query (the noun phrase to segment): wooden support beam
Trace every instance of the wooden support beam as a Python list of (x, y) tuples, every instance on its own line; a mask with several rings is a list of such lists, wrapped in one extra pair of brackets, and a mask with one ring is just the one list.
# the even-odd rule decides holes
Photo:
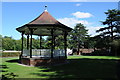
[(24, 49), (23, 43), (24, 33), (23, 31), (21, 35), (22, 37), (22, 44), (21, 53), (19, 57), (19, 60), (21, 60), (23, 53), (23, 47)]
[(67, 33), (68, 32), (64, 31), (64, 46), (65, 54), (65, 58), (67, 58)]
[(51, 29), (51, 33), (52, 39), (51, 50), (51, 58), (53, 58), (53, 53), (54, 47), (53, 42), (54, 44), (54, 38), (53, 31), (54, 33), (53, 29)]
[(23, 42), (24, 37), (24, 32), (22, 32), (22, 53), (23, 55), (23, 51), (24, 45), (23, 47), (24, 41)]
[(55, 50), (55, 36), (53, 36), (53, 47)]
[(32, 58), (32, 39), (33, 29), (30, 29), (31, 40), (30, 41), (30, 58)]
[(27, 51), (29, 48), (29, 33), (27, 36)]
[(40, 36), (40, 50), (42, 47), (42, 36)]
[(40, 36), (40, 55), (41, 55), (42, 43), (42, 36)]

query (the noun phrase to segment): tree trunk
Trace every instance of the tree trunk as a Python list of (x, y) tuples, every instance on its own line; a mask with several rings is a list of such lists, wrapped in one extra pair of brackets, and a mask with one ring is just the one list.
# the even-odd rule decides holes
[(78, 43), (78, 46), (77, 55), (81, 55), (80, 50), (80, 43)]
[[(112, 43), (114, 38), (113, 37), (113, 31), (112, 22), (110, 23), (111, 29), (111, 41)], [(111, 53), (114, 57), (115, 56), (114, 49), (113, 45), (111, 45)]]
[(111, 27), (111, 39), (113, 42), (114, 37), (113, 39), (113, 27)]

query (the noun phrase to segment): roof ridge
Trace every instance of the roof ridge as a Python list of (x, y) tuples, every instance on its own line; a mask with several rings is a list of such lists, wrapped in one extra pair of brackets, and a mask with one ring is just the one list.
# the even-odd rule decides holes
[(50, 24), (48, 23), (53, 24), (59, 24), (57, 20), (47, 11), (44, 11), (42, 14), (27, 24)]

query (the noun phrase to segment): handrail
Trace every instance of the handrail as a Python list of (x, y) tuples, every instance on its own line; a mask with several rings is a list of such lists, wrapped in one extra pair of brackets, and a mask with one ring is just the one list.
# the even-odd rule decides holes
[[(32, 49), (32, 56), (34, 57), (36, 56), (39, 57), (37, 56), (42, 57), (51, 57), (51, 49)], [(55, 50), (57, 49), (53, 50), (53, 57), (56, 57), (65, 56), (65, 50), (61, 49), (59, 49)], [(30, 56), (30, 50), (24, 49), (23, 51), (23, 55), (21, 56)]]

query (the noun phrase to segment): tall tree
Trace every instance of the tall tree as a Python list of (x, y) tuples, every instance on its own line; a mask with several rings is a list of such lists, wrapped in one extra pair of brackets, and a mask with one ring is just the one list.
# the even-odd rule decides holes
[(101, 32), (99, 36), (101, 36), (105, 38), (106, 37), (110, 37), (111, 38), (109, 42), (108, 43), (111, 47), (111, 52), (113, 55), (114, 51), (113, 44), (115, 39), (118, 38), (116, 39), (120, 38), (120, 10), (112, 9), (113, 10), (109, 10), (106, 12), (104, 13), (107, 15), (106, 20), (102, 22), (103, 25), (107, 25), (107, 27), (101, 28), (98, 30), (97, 31), (97, 32)]
[(110, 36), (112, 41), (116, 35), (120, 35), (118, 34), (113, 35), (115, 34), (113, 33), (120, 33), (120, 10), (112, 9), (113, 10), (109, 10), (106, 12), (105, 13), (107, 16), (105, 21), (102, 21), (103, 26), (104, 25), (107, 25), (107, 27), (101, 28), (98, 30), (97, 31), (97, 32), (101, 32), (101, 31), (103, 32), (99, 35), (108, 36)]
[[(55, 49), (64, 49), (64, 36), (62, 35), (57, 35), (59, 36), (55, 36)], [(52, 41), (52, 37), (50, 36), (47, 37), (44, 47), (45, 46), (47, 48), (51, 48)]]
[(60, 36), (56, 36), (55, 43), (56, 46), (54, 47), (57, 49), (64, 49), (64, 36), (62, 35), (58, 35)]
[(48, 49), (51, 48), (52, 41), (52, 37), (50, 36), (48, 36), (45, 41), (44, 48)]
[(73, 30), (71, 32), (68, 37), (69, 39), (69, 44), (72, 46), (68, 46), (72, 48), (77, 48), (77, 53), (79, 56), (80, 52), (80, 47), (84, 47), (85, 38), (87, 37), (87, 31), (89, 31), (84, 28), (86, 28), (83, 24), (79, 23), (80, 24), (77, 24)]

